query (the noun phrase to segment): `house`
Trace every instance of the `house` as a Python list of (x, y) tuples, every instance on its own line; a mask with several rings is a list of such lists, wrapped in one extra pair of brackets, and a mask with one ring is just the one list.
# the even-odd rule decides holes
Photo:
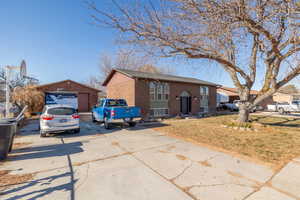
[(65, 80), (61, 81), (37, 86), (37, 89), (43, 91), (45, 94), (45, 102), (49, 101), (49, 97), (52, 100), (51, 98), (52, 96), (60, 98), (61, 96), (68, 97), (68, 102), (77, 104), (78, 106), (78, 111), (81, 112), (86, 112), (90, 111), (93, 106), (97, 104), (98, 98), (98, 93), (102, 91), (99, 90), (91, 87), (71, 80)]
[(208, 112), (212, 113), (216, 111), (216, 92), (217, 84), (197, 79), (163, 74), (136, 71), (121, 69), (113, 69), (102, 84), (107, 87), (107, 98), (122, 98), (126, 100), (129, 106), (139, 106), (142, 111), (142, 117), (145, 119), (149, 118), (175, 116), (181, 114), (187, 115), (190, 114), (196, 115), (202, 112)]
[[(233, 103), (234, 100), (238, 100), (240, 99), (237, 88), (224, 87), (220, 87), (218, 88), (217, 89), (217, 104), (221, 103), (219, 102)], [(259, 105), (263, 107), (263, 108), (267, 108), (267, 105), (273, 103), (272, 97), (270, 97), (262, 101)], [(255, 97), (257, 94), (258, 96), (258, 91), (254, 90), (251, 90), (250, 92), (250, 96)]]
[(281, 91), (274, 93), (273, 96), (273, 101), (278, 103), (289, 102), (293, 101), (294, 100), (300, 100), (300, 93), (293, 93)]
[[(233, 103), (234, 100), (238, 100), (240, 99), (239, 96), (237, 88), (223, 87), (223, 86), (217, 89), (217, 96), (221, 96), (221, 102), (224, 102)], [(259, 92), (255, 90), (251, 90), (250, 93), (251, 96), (256, 96), (258, 93)]]

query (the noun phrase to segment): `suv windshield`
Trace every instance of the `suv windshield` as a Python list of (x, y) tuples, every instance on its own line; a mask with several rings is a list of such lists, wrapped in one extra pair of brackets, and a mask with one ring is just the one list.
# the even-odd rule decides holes
[(116, 107), (123, 106), (127, 106), (127, 104), (125, 100), (121, 99), (117, 100), (108, 100), (107, 102), (107, 106), (110, 107)]
[(53, 115), (72, 115), (77, 112), (76, 111), (74, 108), (62, 107), (59, 107), (55, 108), (50, 108), (47, 113)]

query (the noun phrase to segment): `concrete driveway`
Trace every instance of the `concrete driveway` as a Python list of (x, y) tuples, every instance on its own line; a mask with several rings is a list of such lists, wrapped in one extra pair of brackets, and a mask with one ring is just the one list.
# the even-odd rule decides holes
[(10, 174), (19, 174), (34, 173), (34, 179), (21, 184), (5, 186), (0, 186), (0, 199), (94, 199), (117, 200), (185, 200), (195, 199), (208, 200), (291, 200), (300, 198), (300, 159), (293, 161), (277, 173), (266, 166), (247, 161), (230, 155), (169, 137), (142, 126), (121, 129), (117, 127), (109, 131), (105, 130), (102, 126), (87, 122), (81, 122), (81, 134), (66, 134), (45, 138), (40, 138), (37, 132), (37, 123), (33, 121), (22, 130), (22, 137), (17, 138), (16, 142), (27, 144), (27, 146), (14, 150), (9, 159), (4, 164), (0, 166), (1, 170), (11, 170)]

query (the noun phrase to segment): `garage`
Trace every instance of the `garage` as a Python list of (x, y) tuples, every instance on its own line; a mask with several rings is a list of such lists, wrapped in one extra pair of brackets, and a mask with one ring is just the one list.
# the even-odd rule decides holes
[(93, 106), (97, 103), (99, 90), (95, 88), (76, 82), (72, 80), (64, 80), (62, 81), (46, 84), (36, 87), (40, 90), (44, 92), (45, 96), (45, 104), (54, 104), (56, 103), (69, 104), (75, 107), (77, 107), (79, 112), (89, 112)]

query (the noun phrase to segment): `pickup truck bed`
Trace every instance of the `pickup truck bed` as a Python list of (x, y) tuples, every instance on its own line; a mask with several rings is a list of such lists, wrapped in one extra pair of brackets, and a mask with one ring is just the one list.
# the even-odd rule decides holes
[(139, 107), (131, 106), (127, 106), (127, 104), (125, 100), (121, 99), (104, 99), (100, 100), (99, 104), (93, 108), (92, 113), (93, 121), (96, 121), (104, 123), (106, 129), (110, 129), (112, 124), (115, 123), (128, 123), (130, 127), (131, 126), (135, 126), (136, 122), (136, 120), (140, 118), (141, 116), (141, 112)]

